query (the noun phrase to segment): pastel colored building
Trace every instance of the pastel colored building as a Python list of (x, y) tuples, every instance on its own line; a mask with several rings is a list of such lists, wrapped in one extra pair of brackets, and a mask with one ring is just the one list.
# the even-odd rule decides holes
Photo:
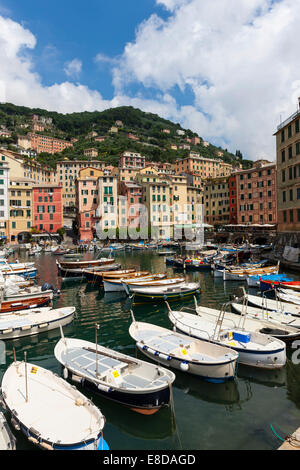
[(145, 167), (146, 158), (138, 153), (135, 153), (126, 151), (121, 155), (119, 163), (119, 167), (122, 168), (126, 168), (141, 169)]
[[(120, 182), (120, 195), (124, 197), (126, 202), (125, 204), (127, 208), (127, 223), (129, 227), (138, 227), (139, 225), (140, 216), (139, 209), (139, 205), (143, 204), (143, 188), (140, 184), (133, 182)], [(125, 213), (121, 215), (121, 222), (122, 226), (126, 226), (125, 219)]]
[(253, 168), (245, 170), (240, 170), (235, 172), (236, 182), (237, 214), (237, 224), (258, 224), (262, 225), (267, 224), (272, 225), (277, 223), (277, 191), (276, 168), (276, 164), (268, 162), (264, 160), (255, 161)]
[(33, 227), (42, 232), (56, 233), (63, 225), (63, 210), (62, 187), (54, 184), (39, 184), (32, 187), (32, 195)]
[(30, 148), (34, 150), (38, 153), (46, 152), (52, 154), (61, 152), (65, 149), (74, 145), (70, 142), (64, 140), (52, 137), (45, 135), (43, 135), (32, 133), (27, 135), (30, 140)]
[(211, 225), (227, 225), (230, 219), (229, 210), (229, 177), (219, 177), (217, 178), (210, 179), (205, 182), (204, 193), (204, 214), (205, 222)]
[(89, 148), (84, 150), (84, 156), (91, 158), (99, 157), (98, 156), (98, 150), (94, 148)]
[(229, 223), (235, 225), (233, 224), (237, 224), (237, 205), (238, 201), (237, 200), (237, 179), (236, 174), (232, 174), (229, 178)]
[(278, 225), (277, 229), (279, 233), (285, 233), (289, 232), (292, 234), (300, 231), (300, 111), (299, 109), (278, 126), (275, 134), (276, 138), (277, 166), (277, 192), (278, 214)]
[(232, 171), (232, 165), (226, 163), (219, 159), (211, 159), (202, 157), (198, 154), (191, 152), (189, 157), (182, 159), (177, 160), (174, 165), (174, 168), (177, 174), (182, 173), (188, 173), (197, 175), (204, 179), (208, 178), (212, 178), (222, 176), (229, 176)]
[(15, 178), (11, 173), (9, 191), (9, 212), (8, 235), (8, 240), (14, 243), (24, 241), (25, 234), (29, 234), (30, 230), (32, 227), (33, 217), (32, 194), (32, 188), (35, 183), (33, 180), (26, 178)]

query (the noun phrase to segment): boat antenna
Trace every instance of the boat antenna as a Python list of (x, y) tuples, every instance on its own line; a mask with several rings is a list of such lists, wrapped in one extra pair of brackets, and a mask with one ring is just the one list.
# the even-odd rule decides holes
[(25, 370), (25, 379), (26, 395), (26, 402), (28, 402), (28, 386), (27, 369), (27, 352), (24, 352), (24, 356)]
[(100, 328), (100, 325), (96, 323), (95, 326), (95, 334), (96, 350), (96, 368), (95, 372), (96, 374), (96, 378), (99, 374), (98, 371), (98, 335), (97, 333)]

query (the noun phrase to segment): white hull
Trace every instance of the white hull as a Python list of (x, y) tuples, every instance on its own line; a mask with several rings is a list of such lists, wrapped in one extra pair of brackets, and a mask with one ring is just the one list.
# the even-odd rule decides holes
[[(248, 317), (253, 318), (260, 319), (265, 320), (263, 319), (269, 320), (280, 325), (285, 325), (290, 326), (294, 328), (300, 329), (300, 318), (289, 314), (283, 314), (277, 311), (264, 310), (263, 308), (247, 306), (246, 312)], [(240, 313), (243, 311), (243, 307), (241, 304), (231, 303), (234, 310)]]
[[(239, 363), (250, 366), (266, 369), (278, 369), (283, 367), (286, 362), (286, 346), (282, 341), (258, 332), (250, 332), (239, 327), (225, 326), (223, 321), (221, 333), (219, 339), (214, 336), (214, 332), (218, 317), (215, 317), (215, 322), (206, 318), (184, 312), (177, 312), (169, 311), (169, 318), (178, 331), (199, 339), (231, 348), (239, 354)], [(234, 332), (248, 334), (250, 338), (248, 343), (242, 343), (234, 339)]]
[(12, 420), (32, 443), (44, 449), (61, 450), (85, 450), (89, 448), (97, 450), (105, 423), (105, 418), (96, 406), (74, 387), (50, 371), (36, 365), (22, 362), (13, 362), (4, 374), (2, 382), (2, 392), (5, 403), (12, 416)]
[(53, 310), (49, 308), (44, 308), (33, 310), (10, 313), (11, 314), (2, 314), (0, 317), (0, 340), (8, 340), (20, 338), (22, 337), (35, 335), (55, 329), (67, 325), (73, 321), (75, 311), (75, 307), (67, 307)]

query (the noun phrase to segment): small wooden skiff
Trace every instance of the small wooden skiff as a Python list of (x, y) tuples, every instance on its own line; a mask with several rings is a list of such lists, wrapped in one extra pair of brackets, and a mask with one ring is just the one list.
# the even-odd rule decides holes
[(162, 279), (167, 276), (165, 275), (167, 274), (147, 275), (146, 275), (142, 272), (137, 272), (121, 278), (115, 278), (117, 279), (109, 278), (103, 278), (103, 284), (105, 292), (116, 292), (125, 291), (124, 287), (123, 283), (122, 285), (123, 280), (130, 279), (140, 279), (141, 281), (146, 280), (158, 280)]
[(160, 408), (169, 404), (170, 398), (170, 388), (175, 379), (175, 375), (170, 371), (146, 362), (84, 340), (67, 338), (62, 337), (55, 347), (54, 353), (56, 358), (63, 366), (65, 376), (69, 375), (71, 380), (102, 396), (126, 406), (139, 413), (149, 415), (157, 412)]
[(29, 441), (43, 449), (50, 450), (97, 450), (101, 444), (103, 430), (105, 423), (105, 418), (96, 406), (74, 387), (52, 372), (36, 365), (24, 362), (13, 362), (6, 371), (2, 380), (2, 395), (6, 406), (10, 412), (13, 425), (25, 435)]

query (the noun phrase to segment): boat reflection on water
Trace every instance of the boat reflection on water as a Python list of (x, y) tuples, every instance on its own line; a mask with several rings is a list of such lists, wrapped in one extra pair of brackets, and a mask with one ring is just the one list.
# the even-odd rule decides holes
[(268, 387), (281, 387), (286, 385), (287, 381), (287, 366), (280, 369), (273, 370), (269, 370), (252, 367), (248, 367), (240, 364), (238, 370), (238, 375), (237, 373), (238, 378), (248, 379), (251, 382), (267, 386)]
[[(128, 297), (125, 292), (107, 292), (103, 294), (102, 293), (100, 294), (105, 304), (110, 304), (118, 302), (125, 302), (129, 300)], [(130, 302), (127, 303), (130, 305)]]
[(105, 417), (107, 423), (115, 427), (121, 432), (132, 437), (148, 440), (156, 440), (165, 439), (173, 436), (176, 428), (170, 407), (162, 408), (159, 412), (145, 418), (145, 415), (133, 412), (132, 410), (116, 403), (112, 403), (108, 400), (102, 399), (99, 396), (87, 391), (80, 386), (76, 385), (79, 391), (92, 399), (93, 403), (99, 408)]
[(191, 375), (188, 376), (181, 372), (176, 370), (176, 379), (173, 387), (181, 389), (186, 394), (192, 395), (193, 397), (198, 398), (207, 402), (220, 404), (221, 405), (231, 405), (240, 402), (240, 395), (237, 382), (234, 380), (223, 383), (217, 384), (201, 381), (198, 378)]

